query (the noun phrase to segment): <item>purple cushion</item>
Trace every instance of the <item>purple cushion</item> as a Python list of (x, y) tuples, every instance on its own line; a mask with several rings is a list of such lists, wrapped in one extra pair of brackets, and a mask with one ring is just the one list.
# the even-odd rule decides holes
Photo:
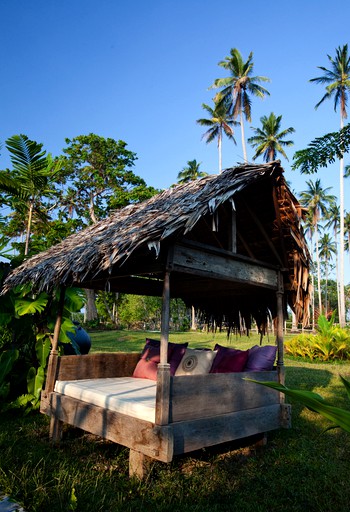
[(248, 350), (248, 358), (245, 369), (247, 371), (269, 371), (273, 369), (277, 351), (277, 346), (268, 345), (262, 346), (257, 345)]
[(243, 371), (247, 361), (248, 357), (248, 351), (244, 351), (236, 349), (226, 347), (216, 344), (214, 349), (217, 353), (210, 371), (210, 373), (222, 373), (239, 372)]
[[(139, 361), (135, 368), (133, 375), (135, 377), (146, 378), (153, 380), (157, 380), (157, 367), (160, 361), (160, 340), (146, 339), (146, 343), (143, 350)], [(188, 344), (187, 342), (181, 344), (169, 342), (168, 345), (168, 361), (170, 365), (170, 373), (173, 377), (186, 350)]]

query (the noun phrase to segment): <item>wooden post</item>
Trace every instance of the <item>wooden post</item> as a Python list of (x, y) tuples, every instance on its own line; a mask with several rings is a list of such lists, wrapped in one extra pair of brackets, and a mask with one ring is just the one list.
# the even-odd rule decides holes
[(170, 309), (170, 274), (167, 270), (164, 277), (162, 303), (161, 329), (161, 335), (160, 358), (160, 363), (165, 365), (168, 361), (167, 360), (168, 347), (169, 331)]
[(65, 295), (65, 289), (62, 285), (60, 292), (56, 322), (55, 324), (51, 350), (48, 362), (47, 376), (46, 380), (45, 391), (47, 393), (53, 391), (56, 378), (57, 365), (59, 336), (61, 327), (63, 314)]
[(160, 358), (160, 364), (158, 365), (156, 399), (156, 416), (155, 420), (157, 425), (165, 425), (169, 423), (170, 401), (170, 365), (168, 362), (168, 346), (169, 330), (170, 308), (170, 273), (166, 271), (164, 279), (162, 302), (161, 335)]
[(278, 348), (277, 355), (277, 367), (279, 378), (279, 382), (284, 385), (284, 345), (283, 326), (284, 322), (283, 301), (284, 290), (283, 283), (283, 276), (281, 271), (279, 271), (278, 276), (278, 288), (276, 293), (277, 299), (277, 315), (276, 338), (276, 343)]
[(57, 351), (58, 347), (59, 336), (61, 327), (63, 314), (65, 295), (65, 287), (62, 286), (60, 290), (60, 294), (58, 306), (57, 316), (54, 331), (54, 333), (52, 345), (52, 352)]
[(236, 210), (234, 209), (234, 205), (232, 205), (231, 223), (230, 242), (230, 249), (232, 253), (236, 253), (237, 251), (237, 234), (236, 215)]
[(130, 449), (129, 456), (129, 476), (138, 478), (139, 480), (143, 480), (149, 474), (153, 460), (149, 457), (140, 452), (136, 451), (137, 450)]

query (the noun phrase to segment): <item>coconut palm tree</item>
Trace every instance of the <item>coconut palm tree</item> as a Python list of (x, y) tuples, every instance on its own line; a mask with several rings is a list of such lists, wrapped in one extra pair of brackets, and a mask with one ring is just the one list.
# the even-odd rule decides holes
[(314, 182), (310, 180), (306, 182), (308, 188), (300, 194), (300, 203), (308, 208), (309, 211), (312, 218), (312, 223), (314, 227), (316, 254), (317, 273), (318, 281), (319, 314), (322, 314), (321, 287), (320, 282), (321, 282), (320, 267), (318, 232), (319, 222), (322, 215), (325, 216), (330, 205), (332, 205), (335, 201), (335, 196), (328, 193), (332, 187), (322, 188), (321, 181), (318, 179)]
[(348, 212), (345, 214), (344, 223), (344, 230), (346, 238), (345, 243), (345, 247), (349, 253), (349, 257), (350, 255), (350, 212)]
[(186, 166), (179, 172), (177, 178), (177, 182), (180, 184), (189, 182), (205, 176), (207, 175), (207, 173), (199, 170), (201, 163), (196, 161), (196, 159), (193, 160), (189, 161), (188, 161)]
[(239, 115), (240, 119), (243, 153), (244, 161), (247, 162), (247, 155), (244, 130), (244, 118), (251, 123), (251, 102), (250, 95), (263, 98), (270, 93), (259, 84), (262, 82), (270, 82), (269, 78), (262, 76), (253, 76), (253, 71), (254, 67), (253, 60), (253, 52), (249, 54), (247, 61), (244, 61), (242, 56), (238, 49), (234, 48), (230, 50), (230, 55), (217, 64), (230, 72), (230, 76), (216, 79), (210, 88), (221, 88), (221, 90), (216, 96), (214, 100), (227, 106), (229, 112), (235, 120)]
[(330, 206), (326, 215), (327, 220), (325, 224), (325, 228), (327, 229), (329, 228), (333, 230), (333, 235), (335, 243), (336, 250), (335, 257), (336, 255), (336, 260), (335, 264), (336, 270), (337, 294), (338, 313), (340, 309), (340, 297), (339, 274), (338, 241), (339, 228), (340, 220), (340, 210), (338, 205), (335, 203)]
[(292, 146), (295, 143), (291, 140), (284, 140), (286, 136), (295, 132), (295, 128), (291, 127), (281, 131), (281, 122), (282, 116), (276, 116), (272, 111), (268, 117), (263, 115), (260, 119), (262, 126), (259, 128), (250, 127), (255, 133), (255, 135), (249, 138), (248, 142), (256, 151), (252, 160), (256, 160), (259, 156), (263, 155), (263, 160), (266, 162), (272, 161), (276, 159), (278, 153), (288, 160), (288, 158), (283, 148)]
[(197, 123), (210, 128), (203, 134), (202, 138), (205, 138), (206, 143), (210, 143), (217, 138), (219, 161), (219, 174), (222, 170), (222, 139), (224, 134), (236, 144), (236, 139), (235, 141), (233, 126), (240, 124), (233, 120), (231, 116), (227, 112), (227, 110), (224, 104), (215, 104), (214, 109), (203, 103), (202, 108), (208, 112), (210, 117), (208, 119), (202, 118), (197, 120)]
[[(348, 45), (346, 44), (342, 47), (339, 46), (336, 50), (336, 54), (335, 59), (327, 55), (330, 65), (330, 69), (323, 67), (317, 67), (323, 71), (323, 75), (310, 80), (310, 82), (326, 85), (326, 92), (319, 102), (315, 106), (316, 110), (326, 99), (334, 98), (334, 110), (336, 111), (338, 106), (340, 106), (340, 128), (344, 128), (344, 121), (347, 117), (347, 102), (350, 89), (350, 56), (348, 52)], [(339, 272), (340, 294), (340, 307), (339, 316), (340, 326), (344, 328), (345, 322), (345, 303), (344, 280), (344, 186), (344, 160), (342, 156), (340, 159), (340, 172), (339, 176), (340, 190), (339, 196), (340, 204), (340, 237)]]
[(319, 253), (320, 261), (324, 263), (325, 273), (325, 315), (327, 318), (328, 310), (328, 304), (327, 306), (328, 298), (328, 286), (329, 264), (332, 259), (334, 254), (336, 254), (336, 246), (334, 241), (330, 237), (329, 233), (325, 233), (322, 237), (319, 242)]

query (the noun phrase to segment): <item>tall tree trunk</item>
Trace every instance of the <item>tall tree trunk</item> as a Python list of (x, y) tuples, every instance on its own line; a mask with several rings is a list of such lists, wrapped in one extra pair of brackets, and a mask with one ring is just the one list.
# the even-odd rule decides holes
[(219, 162), (219, 175), (222, 171), (222, 132), (219, 128), (218, 140), (218, 144)]
[(298, 330), (298, 325), (296, 320), (296, 316), (294, 312), (292, 310), (292, 325), (291, 332), (297, 332)]
[(193, 305), (191, 308), (191, 330), (195, 331), (197, 328), (196, 322), (195, 309)]
[(245, 138), (244, 124), (243, 113), (242, 110), (240, 116), (241, 134), (242, 142), (243, 154), (243, 158), (245, 163), (247, 163), (247, 154)]
[(90, 289), (85, 289), (86, 298), (85, 311), (85, 322), (93, 321), (97, 319), (98, 315), (96, 306), (95, 301), (95, 291)]
[[(339, 191), (340, 199), (340, 247), (339, 275), (339, 321), (340, 327), (345, 327), (346, 322), (345, 307), (344, 275), (344, 159), (343, 156), (340, 160), (340, 173), (339, 177), (340, 183), (340, 193)], [(341, 130), (343, 127), (343, 118), (341, 114)]]
[(27, 225), (26, 234), (25, 248), (24, 255), (27, 256), (29, 252), (29, 246), (31, 227), (33, 210), (33, 206), (34, 208), (33, 202), (31, 202), (29, 208)]
[(319, 254), (318, 237), (318, 225), (316, 221), (315, 228), (315, 238), (316, 252), (317, 272), (318, 281), (319, 309), (319, 313), (321, 316), (322, 312), (322, 306), (321, 285), (320, 264)]

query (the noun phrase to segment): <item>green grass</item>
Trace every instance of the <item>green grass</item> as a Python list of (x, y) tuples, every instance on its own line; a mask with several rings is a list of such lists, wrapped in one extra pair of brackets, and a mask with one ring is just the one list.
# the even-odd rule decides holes
[[(59, 447), (52, 447), (48, 440), (48, 418), (39, 414), (23, 417), (13, 413), (0, 414), (0, 489), (25, 505), (26, 511), (70, 511), (72, 488), (77, 499), (76, 511), (89, 512), (179, 511), (202, 512), (242, 511), (247, 512), (327, 512), (331, 511), (348, 512), (350, 500), (350, 436), (339, 430), (323, 431), (329, 425), (326, 420), (293, 402), (292, 407), (292, 429), (268, 433), (268, 445), (261, 447), (231, 443), (177, 458), (170, 464), (154, 463), (149, 478), (141, 483), (128, 479), (128, 450), (72, 428), (65, 426), (64, 438)], [(286, 358), (286, 381), (289, 386), (313, 390), (319, 393), (332, 403), (344, 407), (350, 407), (338, 374), (350, 379), (350, 364), (308, 363)], [(93, 350), (141, 350), (146, 333), (115, 332), (93, 333)], [(228, 344), (224, 334), (180, 333), (171, 335), (171, 341), (189, 341), (191, 346), (213, 346), (216, 342)], [(257, 342), (258, 338), (248, 338), (231, 338), (230, 345), (245, 349)], [(147, 333), (152, 337), (159, 338), (156, 333)]]
[[(130, 331), (122, 331), (95, 331), (90, 333), (92, 344), (91, 352), (130, 351), (141, 351), (145, 343), (146, 337), (160, 339), (160, 332)], [(256, 344), (260, 344), (260, 336), (252, 332), (249, 337), (246, 336), (232, 335), (228, 339), (226, 333), (214, 332), (171, 332), (169, 338), (170, 341), (177, 343), (188, 342), (190, 347), (199, 348), (207, 347), (213, 349), (216, 343), (232, 347), (238, 347), (242, 349), (246, 349)], [(274, 344), (274, 335), (264, 337), (263, 344)], [(289, 335), (284, 339), (289, 339)]]

